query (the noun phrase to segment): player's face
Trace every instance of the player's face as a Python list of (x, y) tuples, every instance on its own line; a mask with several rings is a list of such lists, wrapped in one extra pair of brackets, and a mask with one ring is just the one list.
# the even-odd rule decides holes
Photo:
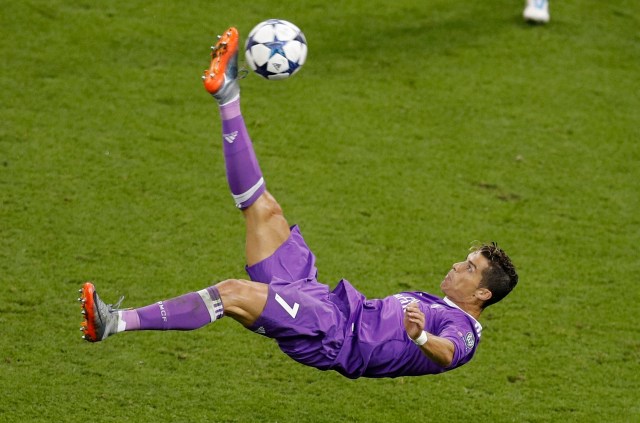
[(463, 302), (472, 302), (480, 290), (485, 289), (479, 287), (482, 279), (482, 272), (489, 267), (489, 260), (478, 252), (473, 252), (467, 256), (465, 261), (454, 264), (451, 269), (445, 277), (441, 284), (441, 289), (443, 293), (452, 300)]

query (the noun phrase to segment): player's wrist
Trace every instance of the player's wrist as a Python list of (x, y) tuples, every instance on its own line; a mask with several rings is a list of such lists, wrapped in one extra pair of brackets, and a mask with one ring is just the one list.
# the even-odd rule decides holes
[(428, 340), (428, 334), (423, 330), (417, 338), (411, 340), (415, 343), (415, 344), (419, 346), (423, 346)]

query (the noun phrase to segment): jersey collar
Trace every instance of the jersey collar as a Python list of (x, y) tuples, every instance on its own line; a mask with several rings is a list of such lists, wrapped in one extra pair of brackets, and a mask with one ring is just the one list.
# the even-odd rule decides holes
[(464, 313), (468, 316), (474, 321), (476, 326), (479, 331), (478, 331), (479, 333), (482, 329), (482, 325), (475, 318), (465, 311), (460, 308), (460, 307), (447, 297), (446, 296), (442, 299), (446, 304), (450, 306), (458, 309)]

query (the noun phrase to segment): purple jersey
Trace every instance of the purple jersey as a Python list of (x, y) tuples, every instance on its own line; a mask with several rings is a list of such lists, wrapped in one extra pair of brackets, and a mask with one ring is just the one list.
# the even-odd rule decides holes
[[(367, 300), (344, 279), (333, 291), (341, 297), (350, 297), (350, 302), (357, 307), (350, 309), (351, 333), (344, 342), (343, 349), (350, 349), (345, 355), (358, 355), (363, 360), (360, 366), (352, 367), (349, 361), (343, 363), (343, 374), (350, 377), (391, 377), (436, 374), (459, 367), (469, 361), (475, 353), (481, 334), (482, 327), (475, 319), (460, 309), (453, 302), (422, 292), (403, 292), (381, 299)], [(403, 322), (405, 306), (416, 300), (420, 309), (425, 315), (425, 330), (431, 334), (449, 339), (455, 346), (454, 356), (451, 365), (445, 369), (426, 357), (419, 347), (414, 344), (405, 331)]]
[[(253, 280), (269, 283), (268, 299), (262, 314), (250, 329), (276, 340), (283, 351), (296, 361), (323, 370), (334, 370), (349, 378), (368, 377), (392, 377), (440, 373), (457, 367), (469, 361), (475, 353), (482, 329), (477, 321), (450, 301), (422, 292), (404, 292), (381, 299), (368, 300), (347, 281), (343, 279), (334, 290), (316, 280), (315, 258), (304, 242), (298, 228), (293, 227), (291, 236), (271, 257), (247, 269)], [(404, 309), (411, 301), (417, 301), (421, 310), (425, 315), (425, 330), (431, 334), (449, 339), (455, 344), (454, 360), (449, 367), (443, 368), (426, 357), (407, 335), (403, 325)]]
[[(423, 292), (404, 292), (381, 299), (368, 300), (344, 279), (332, 292), (327, 286), (312, 279), (307, 279), (291, 282), (276, 279), (270, 284), (267, 304), (261, 316), (250, 329), (276, 340), (283, 351), (296, 361), (323, 370), (334, 370), (350, 378), (367, 377), (392, 377), (440, 373), (457, 367), (469, 361), (475, 352), (480, 337), (481, 327), (477, 321), (448, 301)], [(426, 317), (425, 331), (451, 340), (456, 347), (451, 366), (443, 368), (426, 357), (407, 335), (403, 323), (404, 306), (416, 300)]]

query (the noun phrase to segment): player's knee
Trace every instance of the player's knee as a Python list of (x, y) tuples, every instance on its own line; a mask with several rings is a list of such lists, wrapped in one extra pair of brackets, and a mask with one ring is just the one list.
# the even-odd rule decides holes
[(224, 309), (225, 314), (237, 320), (246, 326), (252, 324), (263, 310), (266, 300), (268, 290), (267, 285), (250, 281), (237, 279), (229, 279), (216, 284)]
[(234, 279), (229, 279), (216, 284), (216, 285), (222, 301), (225, 307), (231, 307), (236, 306), (240, 303), (240, 299), (247, 296), (249, 288), (249, 282), (244, 280)]
[(267, 191), (254, 203), (254, 209), (253, 211), (258, 219), (262, 221), (267, 221), (271, 219), (275, 216), (283, 216), (283, 212), (281, 207), (272, 195)]

